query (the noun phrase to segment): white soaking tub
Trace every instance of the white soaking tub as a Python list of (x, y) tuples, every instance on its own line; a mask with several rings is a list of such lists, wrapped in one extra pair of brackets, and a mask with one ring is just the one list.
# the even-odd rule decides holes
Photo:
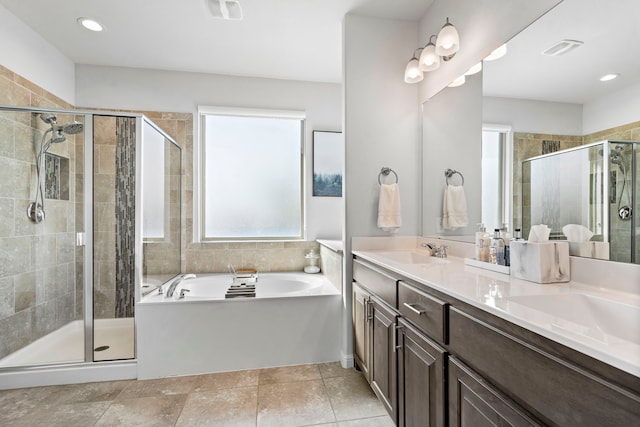
[[(186, 375), (333, 361), (340, 360), (341, 322), (341, 294), (323, 274), (294, 273), (259, 273), (255, 297), (225, 299), (225, 292), (232, 283), (230, 274), (206, 274), (185, 280), (176, 288), (173, 296), (159, 295), (157, 290), (146, 296), (136, 305), (138, 378), (154, 378), (178, 375)], [(182, 298), (178, 298), (182, 289), (190, 290)]]

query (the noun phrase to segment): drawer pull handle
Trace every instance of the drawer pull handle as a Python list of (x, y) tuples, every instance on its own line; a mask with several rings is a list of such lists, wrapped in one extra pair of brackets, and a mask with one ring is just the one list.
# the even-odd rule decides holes
[(425, 312), (426, 314), (426, 310), (418, 309), (411, 304), (409, 304), (405, 302), (403, 305), (408, 308), (415, 313), (419, 315), (423, 315)]

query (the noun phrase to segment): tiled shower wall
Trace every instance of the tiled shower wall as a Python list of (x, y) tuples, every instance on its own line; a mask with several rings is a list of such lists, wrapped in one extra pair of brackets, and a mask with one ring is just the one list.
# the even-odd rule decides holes
[[(0, 112), (0, 256), (2, 260), (0, 267), (0, 358), (19, 349), (76, 318), (75, 208), (75, 152), (74, 135), (69, 135), (66, 142), (52, 146), (50, 152), (69, 160), (69, 185), (68, 200), (45, 200), (46, 219), (41, 224), (34, 224), (26, 216), (26, 207), (35, 195), (35, 154), (34, 143), (39, 146), (42, 134), (48, 126), (36, 116), (29, 113)], [(67, 109), (71, 106), (0, 65), (0, 104), (4, 105)], [(71, 121), (73, 116), (58, 117), (60, 123)]]

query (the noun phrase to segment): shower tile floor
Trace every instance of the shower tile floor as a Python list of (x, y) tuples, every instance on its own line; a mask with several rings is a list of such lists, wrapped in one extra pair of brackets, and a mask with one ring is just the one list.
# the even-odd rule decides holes
[(148, 380), (130, 380), (32, 388), (0, 391), (0, 425), (21, 426), (183, 426), (260, 426), (393, 427), (393, 423), (359, 371), (343, 368), (336, 362), (329, 363)]

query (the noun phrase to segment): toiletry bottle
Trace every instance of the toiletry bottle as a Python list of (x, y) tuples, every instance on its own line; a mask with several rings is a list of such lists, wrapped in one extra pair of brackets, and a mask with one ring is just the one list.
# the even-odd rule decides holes
[(494, 229), (494, 236), (491, 240), (490, 249), (490, 262), (494, 264), (505, 265), (504, 252), (505, 247), (504, 240), (500, 236), (500, 229)]
[(514, 231), (514, 239), (512, 239), (517, 241), (522, 240), (522, 235), (521, 230), (520, 228), (516, 228)]
[(488, 254), (483, 247), (485, 243), (485, 238), (487, 235), (485, 226), (481, 223), (478, 223), (478, 230), (475, 235), (475, 258), (480, 261), (488, 262), (489, 261), (487, 256)]
[(504, 266), (510, 266), (510, 244), (511, 236), (509, 232), (508, 233), (508, 228), (507, 223), (503, 223), (500, 232), (500, 236), (504, 242)]

